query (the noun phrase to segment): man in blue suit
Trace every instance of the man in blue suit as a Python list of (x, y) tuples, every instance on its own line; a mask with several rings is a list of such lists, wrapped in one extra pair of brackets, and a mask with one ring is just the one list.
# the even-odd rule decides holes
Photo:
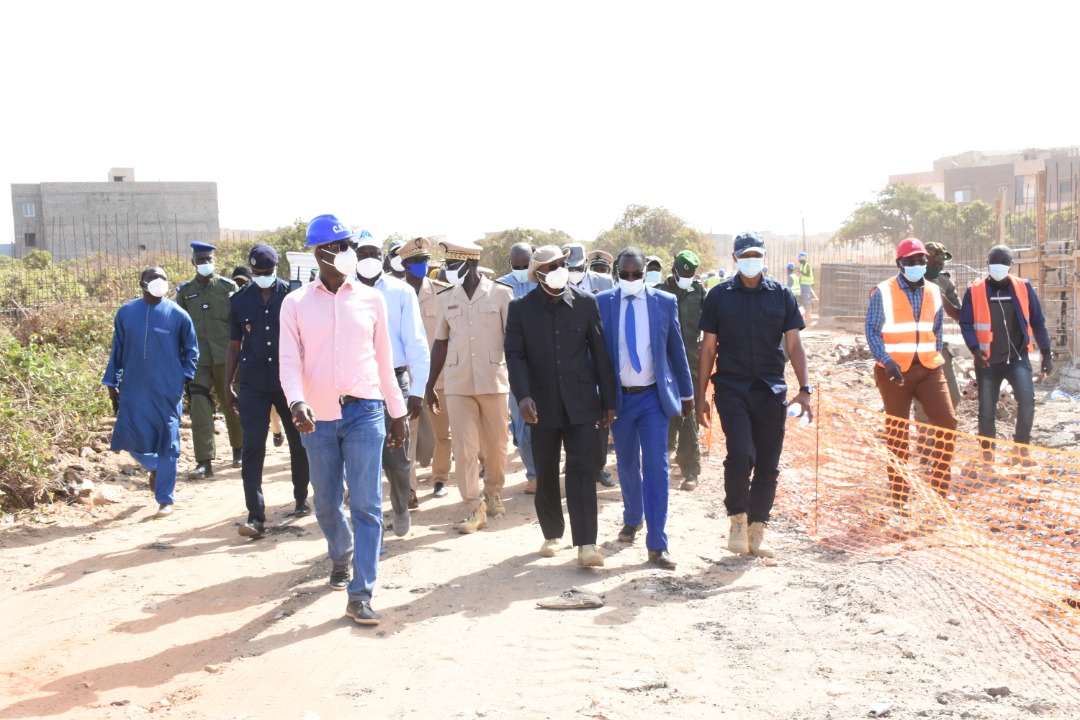
[(677, 563), (669, 556), (666, 526), (669, 483), (666, 446), (668, 421), (675, 416), (691, 417), (694, 409), (694, 391), (679, 322), (677, 305), (673, 296), (644, 287), (645, 255), (639, 248), (629, 247), (620, 252), (616, 262), (619, 285), (596, 296), (604, 329), (606, 347), (619, 380), (616, 395), (617, 418), (612, 425), (619, 479), (624, 503), (624, 526), (619, 534), (619, 541), (632, 542), (645, 521), (648, 525), (646, 541), (650, 561), (663, 569), (674, 569)]

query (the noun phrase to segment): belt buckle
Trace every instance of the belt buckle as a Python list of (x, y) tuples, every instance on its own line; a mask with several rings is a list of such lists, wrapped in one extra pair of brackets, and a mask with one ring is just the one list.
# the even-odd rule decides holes
[(338, 397), (340, 407), (345, 405), (345, 400), (347, 396), (342, 394), (343, 395), (339, 395), (339, 399)]

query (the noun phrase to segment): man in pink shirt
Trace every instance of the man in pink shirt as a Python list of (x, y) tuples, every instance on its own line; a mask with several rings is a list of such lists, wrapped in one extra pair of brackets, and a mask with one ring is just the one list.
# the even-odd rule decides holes
[[(362, 625), (377, 625), (380, 619), (371, 607), (382, 535), (382, 444), (395, 448), (404, 442), (407, 409), (395, 376), (385, 301), (381, 293), (356, 281), (355, 233), (333, 215), (319, 215), (308, 224), (306, 245), (313, 248), (319, 267), (319, 278), (283, 299), (280, 314), (280, 379), (296, 426), (308, 454), (316, 517), (326, 539), (333, 566), (329, 583), (333, 590), (349, 590), (346, 614)], [(349, 490), (349, 514), (346, 518), (343, 495), (346, 482)], [(384, 424), (384, 407), (393, 420), (388, 431)]]

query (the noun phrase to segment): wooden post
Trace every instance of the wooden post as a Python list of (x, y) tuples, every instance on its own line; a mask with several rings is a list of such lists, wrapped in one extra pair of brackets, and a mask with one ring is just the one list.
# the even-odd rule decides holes
[(1046, 170), (1039, 170), (1036, 177), (1036, 219), (1037, 223), (1036, 232), (1036, 252), (1037, 266), (1036, 277), (1038, 284), (1037, 291), (1044, 286), (1044, 263), (1045, 245), (1047, 241), (1047, 223)]
[(994, 235), (995, 245), (1008, 245), (1006, 237), (1006, 203), (1007, 195), (999, 194), (995, 201), (995, 228)]

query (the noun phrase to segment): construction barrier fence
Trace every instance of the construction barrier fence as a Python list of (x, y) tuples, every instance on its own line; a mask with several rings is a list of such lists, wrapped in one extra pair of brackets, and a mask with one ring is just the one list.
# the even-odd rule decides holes
[[(776, 510), (804, 526), (811, 538), (825, 547), (852, 553), (895, 556), (930, 570), (1009, 623), (1049, 660), (1078, 675), (1080, 641), (1080, 453), (1042, 448), (998, 440), (991, 443), (980, 437), (889, 417), (822, 390), (815, 395), (815, 420), (807, 426), (788, 420)], [(703, 434), (713, 463), (722, 463), (726, 449), (718, 420)]]

